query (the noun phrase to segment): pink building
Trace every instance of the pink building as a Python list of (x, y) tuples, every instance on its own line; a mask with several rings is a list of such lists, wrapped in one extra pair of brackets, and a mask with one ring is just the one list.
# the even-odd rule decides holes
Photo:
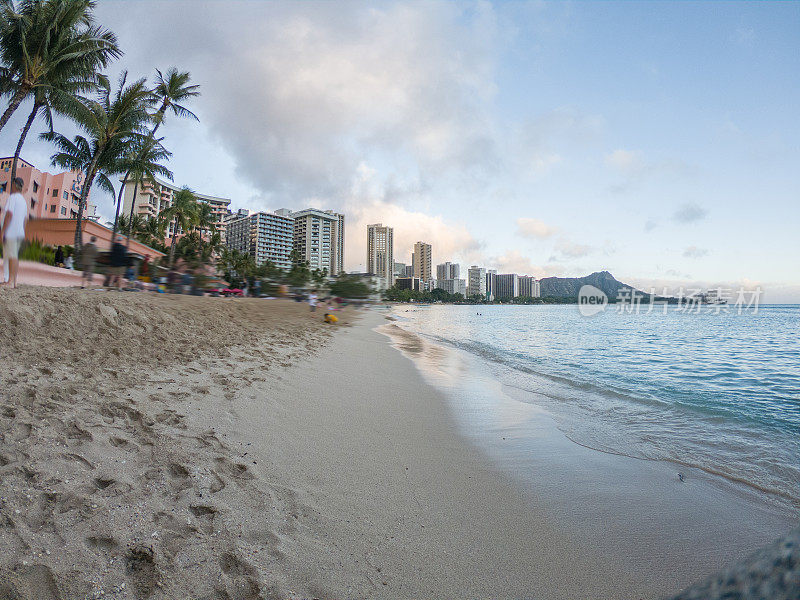
[[(59, 218), (63, 219), (76, 218), (83, 184), (83, 174), (75, 171), (66, 171), (55, 175), (40, 171), (24, 160), (18, 158), (16, 175), (24, 180), (23, 195), (29, 203), (29, 215), (34, 218)], [(0, 206), (4, 206), (10, 192), (10, 181), (13, 157), (0, 158)], [(97, 219), (95, 206), (88, 201), (84, 213), (84, 218), (93, 220)]]

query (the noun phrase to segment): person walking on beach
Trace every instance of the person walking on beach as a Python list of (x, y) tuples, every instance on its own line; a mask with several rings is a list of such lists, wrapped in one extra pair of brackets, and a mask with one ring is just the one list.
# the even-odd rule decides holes
[(82, 290), (87, 285), (91, 284), (93, 278), (98, 251), (97, 247), (95, 244), (97, 238), (92, 236), (89, 243), (82, 246), (80, 258), (82, 273), (82, 279), (81, 284)]
[(112, 245), (110, 254), (111, 276), (111, 280), (108, 287), (114, 287), (115, 283), (118, 290), (122, 289), (123, 274), (127, 265), (127, 252), (125, 246), (119, 239), (115, 239)]
[(9, 275), (8, 282), (2, 283), (4, 287), (16, 288), (19, 263), (18, 257), (21, 244), (25, 237), (25, 228), (28, 218), (27, 204), (21, 193), (25, 182), (19, 177), (15, 177), (12, 183), (12, 192), (7, 201), (0, 225), (0, 237), (3, 243), (3, 263), (8, 265)]
[(312, 292), (309, 294), (308, 301), (311, 312), (315, 312), (317, 303), (317, 297), (316, 293)]

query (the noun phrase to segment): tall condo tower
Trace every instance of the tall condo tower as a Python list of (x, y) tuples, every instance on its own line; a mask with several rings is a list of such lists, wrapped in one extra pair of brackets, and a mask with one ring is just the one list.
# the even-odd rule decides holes
[(343, 271), (344, 233), (344, 215), (330, 211), (309, 208), (291, 213), (283, 209), (276, 214), (290, 214), (294, 221), (294, 248), (303, 260), (308, 262), (311, 269), (327, 270), (329, 275), (336, 275)]
[(393, 228), (380, 224), (368, 224), (367, 255), (367, 273), (385, 278), (387, 287), (391, 287), (394, 281), (393, 270), (394, 266), (393, 251)]
[(418, 278), (424, 282), (428, 282), (432, 277), (432, 246), (424, 242), (420, 241), (414, 244), (414, 250), (412, 256), (412, 276)]

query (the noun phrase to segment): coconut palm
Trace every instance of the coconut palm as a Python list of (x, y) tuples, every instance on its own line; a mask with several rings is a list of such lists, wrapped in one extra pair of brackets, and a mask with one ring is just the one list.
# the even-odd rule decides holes
[(95, 88), (97, 79), (82, 78), (75, 76), (59, 82), (54, 82), (50, 88), (42, 87), (35, 89), (32, 95), (34, 100), (32, 109), (23, 127), (12, 162), (11, 173), (11, 181), (15, 177), (20, 154), (29, 132), (37, 116), (42, 115), (49, 131), (53, 131), (53, 112), (68, 116), (72, 116), (79, 107), (79, 94)]
[(110, 31), (94, 24), (93, 11), (96, 5), (95, 0), (22, 0), (17, 9), (12, 0), (5, 0), (0, 7), (0, 77), (3, 83), (2, 92), (10, 95), (9, 103), (0, 119), (0, 131), (22, 102), (40, 89), (50, 90), (72, 77), (91, 80), (94, 73), (122, 54), (115, 35)]
[[(161, 145), (162, 138), (157, 139), (150, 136), (136, 144), (133, 144), (127, 156), (120, 161), (120, 171), (127, 173), (120, 186), (116, 207), (114, 233), (118, 230), (117, 220), (122, 202), (122, 198), (127, 180), (136, 180), (136, 185), (145, 180), (155, 181), (156, 175), (160, 175), (171, 181), (174, 175), (161, 163), (167, 160), (172, 154)], [(127, 221), (129, 226), (133, 224), (135, 207), (136, 189), (132, 198), (130, 214)], [(129, 241), (133, 231), (129, 229), (127, 234)], [(125, 228), (120, 226), (119, 231)]]
[(164, 242), (168, 223), (158, 216), (154, 218), (146, 219), (142, 235), (142, 242), (154, 248), (162, 251), (166, 249)]
[[(159, 108), (152, 116), (153, 127), (150, 133), (150, 138), (155, 138), (156, 133), (163, 122), (168, 110), (178, 117), (189, 117), (199, 121), (197, 116), (180, 103), (186, 100), (200, 95), (199, 85), (189, 84), (191, 78), (189, 72), (180, 72), (174, 67), (167, 71), (166, 77), (158, 68), (155, 86), (152, 90), (151, 101), (155, 103), (160, 102)], [(141, 180), (135, 179), (131, 208), (132, 213)], [(127, 172), (123, 178), (123, 189), (131, 173)]]
[(198, 202), (199, 207), (198, 211), (196, 227), (201, 233), (212, 233), (216, 231), (217, 221), (216, 215), (214, 214), (212, 206), (207, 202)]
[(163, 122), (167, 111), (171, 111), (176, 117), (187, 117), (199, 120), (195, 114), (179, 103), (191, 98), (200, 96), (199, 85), (189, 83), (191, 77), (189, 72), (179, 72), (174, 66), (164, 76), (160, 70), (156, 70), (157, 74), (155, 87), (153, 91), (154, 98), (161, 102), (160, 107), (153, 117), (154, 127), (151, 133), (153, 137)]
[(169, 257), (169, 266), (172, 267), (174, 263), (175, 251), (177, 247), (178, 235), (181, 233), (188, 233), (195, 227), (200, 209), (196, 197), (191, 189), (187, 187), (183, 187), (182, 189), (176, 192), (173, 196), (171, 205), (162, 211), (160, 215), (166, 223), (173, 223), (173, 231), (171, 239)]
[(88, 139), (80, 135), (71, 140), (62, 134), (54, 132), (43, 133), (40, 137), (55, 144), (59, 151), (51, 157), (52, 164), (66, 169), (84, 171), (85, 177), (77, 218), (74, 247), (79, 251), (82, 241), (81, 228), (84, 208), (93, 183), (97, 176), (99, 183), (113, 195), (115, 191), (108, 176), (120, 172), (123, 160), (128, 156), (131, 145), (142, 144), (149, 138), (142, 132), (150, 120), (147, 111), (150, 94), (144, 78), (126, 86), (127, 72), (120, 77), (117, 91), (113, 95), (108, 81), (102, 81), (97, 100), (88, 100), (81, 103), (82, 109), (75, 114), (75, 121), (88, 135)]

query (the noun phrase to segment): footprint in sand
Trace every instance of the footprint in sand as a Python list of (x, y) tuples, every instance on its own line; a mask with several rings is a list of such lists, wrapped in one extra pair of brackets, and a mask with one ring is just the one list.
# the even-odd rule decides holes
[(133, 584), (139, 597), (149, 597), (153, 592), (159, 579), (159, 573), (155, 561), (155, 554), (153, 548), (148, 546), (138, 545), (129, 548), (125, 556), (125, 573), (133, 580)]
[(85, 539), (88, 546), (104, 554), (109, 554), (116, 551), (119, 546), (118, 542), (111, 536), (97, 535), (99, 536), (90, 536)]

